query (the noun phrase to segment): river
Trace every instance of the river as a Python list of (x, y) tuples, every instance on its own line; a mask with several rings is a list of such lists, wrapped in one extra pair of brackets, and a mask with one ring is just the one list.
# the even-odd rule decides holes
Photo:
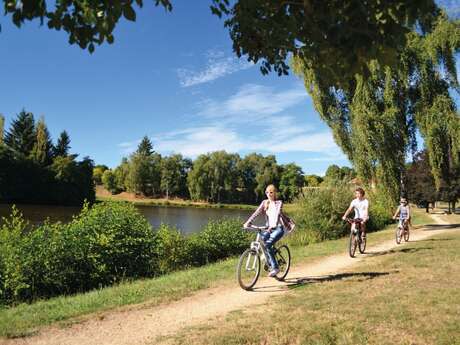
[[(142, 214), (146, 217), (153, 227), (157, 227), (162, 223), (174, 226), (184, 234), (189, 234), (200, 231), (206, 225), (210, 219), (217, 220), (225, 217), (238, 218), (244, 221), (251, 213), (252, 211), (235, 209), (206, 208), (184, 207), (176, 207), (136, 206)], [(79, 212), (81, 208), (75, 207), (40, 205), (17, 205), (18, 209), (23, 213), (24, 217), (32, 223), (38, 224), (48, 218), (52, 221), (61, 221), (66, 222), (71, 220), (72, 216)], [(11, 212), (11, 205), (4, 204), (0, 204), (0, 217), (8, 216)]]

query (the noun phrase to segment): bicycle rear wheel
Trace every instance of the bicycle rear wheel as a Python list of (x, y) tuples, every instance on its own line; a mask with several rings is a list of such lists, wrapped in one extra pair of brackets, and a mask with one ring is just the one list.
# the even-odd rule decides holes
[(355, 255), (357, 244), (357, 239), (356, 237), (357, 235), (353, 233), (353, 230), (350, 234), (349, 245), (349, 254), (352, 259)]
[(402, 229), (398, 227), (396, 229), (395, 235), (396, 243), (399, 244), (401, 243), (402, 233), (401, 235)]
[(279, 267), (279, 273), (274, 278), (280, 281), (284, 280), (288, 273), (290, 268), (291, 258), (290, 251), (287, 245), (283, 245), (276, 249), (275, 254), (275, 259), (277, 260)]
[(242, 289), (247, 290), (251, 290), (256, 283), (259, 277), (260, 273), (261, 264), (260, 263), (260, 258), (256, 250), (251, 249), (247, 249), (240, 257), (238, 262), (237, 269), (237, 279), (239, 284)]

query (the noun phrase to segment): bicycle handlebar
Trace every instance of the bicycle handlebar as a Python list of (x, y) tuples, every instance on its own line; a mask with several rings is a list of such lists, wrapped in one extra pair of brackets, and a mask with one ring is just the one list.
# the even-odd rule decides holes
[(349, 223), (361, 223), (362, 221), (362, 219), (360, 218), (356, 218), (354, 219), (350, 218), (346, 218), (346, 221)]
[(269, 228), (265, 226), (255, 226), (253, 225), (249, 227), (243, 227), (244, 230), (251, 231), (261, 231), (266, 230)]

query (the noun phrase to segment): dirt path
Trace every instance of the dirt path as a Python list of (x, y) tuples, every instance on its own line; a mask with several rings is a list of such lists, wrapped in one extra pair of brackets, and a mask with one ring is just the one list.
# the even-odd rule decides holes
[[(81, 345), (136, 345), (153, 344), (156, 337), (170, 335), (185, 327), (201, 324), (216, 317), (224, 315), (232, 311), (260, 304), (266, 301), (269, 296), (287, 293), (289, 284), (298, 284), (309, 279), (334, 273), (343, 273), (369, 256), (381, 255), (395, 247), (395, 241), (392, 239), (368, 248), (366, 255), (359, 255), (354, 259), (348, 257), (345, 253), (325, 258), (318, 262), (292, 268), (287, 284), (278, 282), (268, 278), (261, 279), (258, 283), (254, 292), (246, 292), (237, 287), (214, 288), (201, 291), (191, 296), (170, 304), (144, 309), (109, 312), (98, 318), (93, 318), (66, 328), (50, 327), (43, 329), (38, 335), (28, 338), (9, 340), (0, 340), (0, 344), (11, 345)], [(411, 232), (411, 241), (421, 240), (436, 234), (454, 230), (450, 227), (433, 229), (428, 227)], [(440, 225), (448, 225), (438, 216), (434, 215), (435, 222)]]

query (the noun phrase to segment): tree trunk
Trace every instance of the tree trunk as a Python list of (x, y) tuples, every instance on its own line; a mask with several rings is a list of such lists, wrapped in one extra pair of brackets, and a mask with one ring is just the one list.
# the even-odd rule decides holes
[(448, 201), (448, 214), (451, 214), (451, 203), (452, 202)]

